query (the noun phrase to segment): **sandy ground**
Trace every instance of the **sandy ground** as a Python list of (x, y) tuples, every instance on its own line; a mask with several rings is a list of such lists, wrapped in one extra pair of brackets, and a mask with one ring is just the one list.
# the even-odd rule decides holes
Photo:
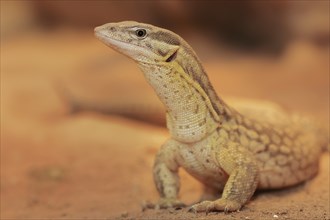
[[(151, 170), (154, 156), (160, 146), (169, 135), (165, 128), (114, 116), (107, 116), (91, 112), (86, 112), (70, 115), (67, 103), (60, 98), (54, 85), (59, 81), (66, 81), (73, 91), (88, 99), (103, 103), (116, 98), (134, 97), (130, 99), (159, 105), (155, 96), (144, 80), (135, 64), (111, 51), (95, 40), (91, 34), (64, 32), (59, 33), (30, 35), (9, 40), (1, 44), (1, 215), (1, 219), (198, 219), (330, 219), (329, 208), (329, 154), (325, 153), (321, 158), (319, 174), (312, 180), (295, 187), (274, 191), (258, 192), (248, 204), (239, 212), (227, 214), (221, 213), (199, 214), (189, 213), (187, 209), (177, 210), (140, 210), (144, 201), (156, 201), (158, 196), (153, 183)], [(303, 42), (293, 44), (280, 59), (244, 56), (236, 57), (228, 57), (221, 53), (205, 60), (205, 66), (215, 87), (221, 94), (266, 99), (278, 102), (289, 109), (304, 112), (328, 123), (329, 117), (329, 59), (328, 50), (317, 48)], [(201, 192), (201, 185), (181, 170), (182, 188), (180, 195), (183, 201), (189, 205), (197, 201)]]

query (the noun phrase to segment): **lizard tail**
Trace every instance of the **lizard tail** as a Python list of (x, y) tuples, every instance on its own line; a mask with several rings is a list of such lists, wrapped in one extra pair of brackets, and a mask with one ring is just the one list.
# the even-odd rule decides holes
[(79, 112), (83, 110), (82, 108), (77, 101), (73, 96), (73, 95), (65, 85), (63, 82), (57, 79), (58, 80), (54, 80), (53, 84), (54, 88), (58, 94), (61, 100), (67, 105), (69, 114), (74, 114)]

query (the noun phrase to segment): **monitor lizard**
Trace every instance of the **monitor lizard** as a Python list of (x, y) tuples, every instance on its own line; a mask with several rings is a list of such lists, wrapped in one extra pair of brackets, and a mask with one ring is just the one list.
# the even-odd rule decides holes
[[(238, 210), (249, 201), (256, 189), (273, 189), (291, 186), (312, 178), (318, 172), (318, 161), (321, 154), (328, 144), (328, 137), (324, 134), (310, 121), (304, 118), (278, 113), (282, 116), (280, 120), (271, 119), (259, 114), (250, 117), (240, 113), (225, 103), (216, 93), (201, 63), (196, 54), (186, 41), (176, 34), (168, 30), (151, 25), (132, 21), (126, 21), (115, 23), (109, 23), (95, 28), (95, 36), (108, 46), (134, 60), (139, 66), (148, 82), (153, 88), (166, 109), (166, 120), (170, 138), (161, 146), (154, 163), (153, 174), (156, 187), (160, 195), (160, 199), (155, 206), (159, 208), (180, 207), (185, 206), (178, 198), (180, 183), (177, 170), (181, 167), (205, 185), (205, 193), (202, 201), (191, 206), (190, 210), (196, 212), (222, 211), (226, 212)], [(215, 200), (214, 195), (219, 195)]]

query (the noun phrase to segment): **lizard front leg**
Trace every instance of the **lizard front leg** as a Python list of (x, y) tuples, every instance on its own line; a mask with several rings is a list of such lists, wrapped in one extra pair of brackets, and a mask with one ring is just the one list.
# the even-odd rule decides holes
[(162, 146), (156, 157), (153, 170), (153, 174), (156, 187), (160, 195), (160, 199), (156, 207), (157, 208), (183, 207), (185, 206), (181, 201), (177, 199), (178, 193), (180, 188), (180, 184), (178, 174), (178, 170), (179, 166), (175, 159), (177, 154), (178, 147), (177, 145), (178, 143), (170, 139)]
[(234, 143), (229, 143), (227, 147), (223, 147), (216, 155), (217, 160), (219, 165), (223, 169), (229, 174), (229, 178), (226, 184), (221, 198), (217, 200), (213, 201), (205, 201), (192, 206), (190, 210), (195, 212), (224, 211), (226, 212), (231, 211), (237, 211), (251, 198), (255, 191), (258, 183), (258, 169), (256, 161), (251, 153), (246, 149), (238, 144)]

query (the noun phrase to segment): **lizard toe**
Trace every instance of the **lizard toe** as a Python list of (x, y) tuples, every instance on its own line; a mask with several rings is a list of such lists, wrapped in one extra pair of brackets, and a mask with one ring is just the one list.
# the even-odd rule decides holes
[(165, 198), (161, 198), (158, 202), (155, 207), (155, 209), (159, 209), (176, 208), (182, 208), (186, 206), (184, 203), (177, 199), (171, 199)]
[(196, 212), (194, 213), (201, 212), (207, 212), (208, 210), (209, 208), (210, 210), (210, 205), (211, 207), (213, 202), (209, 201), (204, 201), (199, 203), (198, 203), (190, 207), (189, 211), (192, 212)]
[(208, 212), (219, 211), (223, 211), (226, 213), (230, 212), (237, 211), (241, 208), (242, 205), (239, 203), (238, 202), (224, 199), (219, 199), (215, 201), (206, 201), (193, 205), (189, 210), (190, 212), (194, 212), (196, 213), (201, 212), (210, 213)]
[(142, 211), (144, 211), (148, 209), (164, 209), (171, 208), (180, 209), (184, 207), (186, 207), (186, 205), (179, 200), (175, 199), (169, 199), (161, 198), (157, 203), (153, 203), (148, 201), (145, 201), (142, 205)]
[(241, 208), (242, 205), (239, 203), (235, 201), (224, 199), (220, 199), (215, 201), (214, 202), (214, 210), (212, 211), (224, 211), (226, 213), (230, 212), (237, 211)]

